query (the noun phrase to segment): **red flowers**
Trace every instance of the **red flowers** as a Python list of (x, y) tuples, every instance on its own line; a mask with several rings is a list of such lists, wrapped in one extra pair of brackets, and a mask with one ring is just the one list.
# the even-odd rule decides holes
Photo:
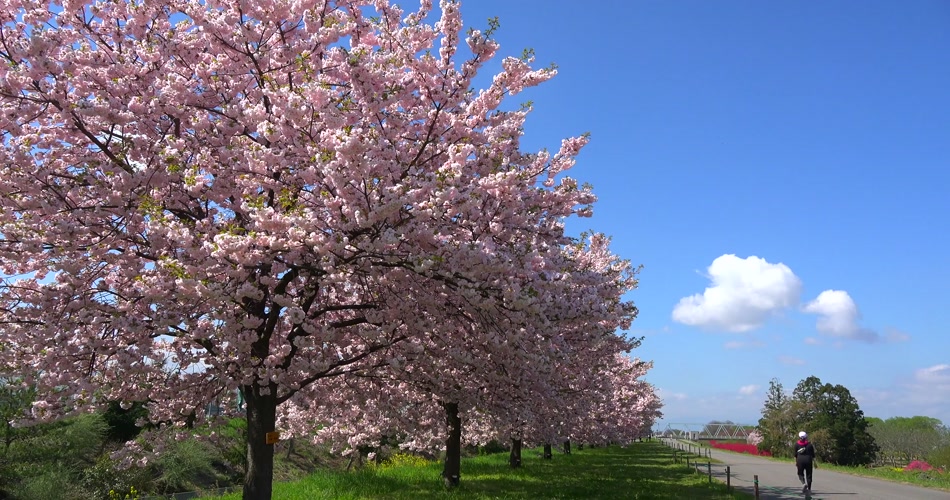
[(721, 443), (714, 440), (710, 440), (709, 445), (714, 448), (741, 453), (746, 453), (761, 456), (771, 456), (770, 452), (758, 449), (756, 445), (745, 443)]
[(945, 471), (940, 468), (935, 468), (928, 463), (924, 461), (918, 460), (914, 460), (907, 465), (903, 470), (906, 471), (918, 471), (927, 472), (935, 470), (939, 473), (943, 473)]

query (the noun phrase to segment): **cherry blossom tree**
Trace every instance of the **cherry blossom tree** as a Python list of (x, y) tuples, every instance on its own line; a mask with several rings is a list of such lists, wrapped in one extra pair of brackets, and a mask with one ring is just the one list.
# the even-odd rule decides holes
[[(408, 14), (384, 0), (320, 0), (245, 2), (206, 0), (44, 2), (3, 0), (0, 16), (0, 252), (5, 278), (0, 286), (0, 372), (21, 373), (38, 392), (32, 415), (39, 421), (84, 411), (112, 401), (146, 401), (151, 420), (192, 425), (202, 420), (207, 403), (243, 395), (249, 432), (244, 498), (270, 498), (274, 454), (266, 436), (276, 428), (277, 410), (305, 389), (400, 362), (401, 352), (438, 341), (452, 350), (453, 338), (440, 326), (444, 319), (475, 310), (517, 310), (523, 315), (559, 302), (535, 286), (509, 287), (513, 275), (521, 285), (547, 280), (545, 268), (565, 244), (564, 217), (589, 214), (594, 194), (565, 175), (587, 138), (566, 138), (556, 152), (523, 153), (518, 142), (529, 109), (502, 111), (502, 100), (553, 77), (553, 69), (532, 69), (530, 58), (506, 58), (488, 88), (472, 91), (473, 79), (499, 48), (487, 32), (471, 31), (464, 40), (458, 3), (443, 0), (440, 20), (429, 25), (430, 0)], [(468, 329), (465, 334), (498, 340), (489, 330)], [(596, 296), (560, 308), (591, 307)]]
[[(441, 334), (414, 338), (400, 345), (388, 368), (337, 381), (328, 393), (316, 394), (329, 386), (309, 387), (307, 410), (286, 414), (286, 422), (303, 433), (320, 423), (321, 435), (349, 451), (379, 447), (393, 437), (405, 448), (433, 450), (445, 442), (446, 464), (443, 474), (447, 484), (456, 485), (460, 477), (459, 452), (463, 440), (480, 445), (490, 439), (514, 437), (512, 454), (516, 457), (521, 435), (528, 434), (536, 442), (549, 443), (558, 436), (569, 435), (568, 426), (590, 427), (596, 408), (626, 416), (597, 423), (613, 441), (623, 441), (625, 434), (610, 427), (623, 426), (627, 434), (640, 435), (642, 421), (652, 421), (652, 388), (637, 380), (649, 365), (624, 363), (618, 355), (639, 345), (615, 335), (616, 328), (628, 326), (636, 310), (620, 297), (636, 284), (628, 262), (616, 258), (607, 250), (608, 239), (594, 234), (587, 245), (580, 243), (564, 247), (559, 264), (552, 267), (547, 279), (535, 282), (534, 296), (548, 296), (546, 309), (529, 308), (526, 315), (513, 304), (503, 310), (480, 307), (441, 321)], [(441, 425), (438, 409), (444, 409), (446, 425)], [(507, 289), (514, 289), (521, 285), (511, 278)], [(303, 415), (305, 424), (292, 424)], [(641, 384), (631, 391), (630, 383)], [(619, 393), (625, 400), (614, 401)], [(477, 332), (491, 330), (487, 336)]]

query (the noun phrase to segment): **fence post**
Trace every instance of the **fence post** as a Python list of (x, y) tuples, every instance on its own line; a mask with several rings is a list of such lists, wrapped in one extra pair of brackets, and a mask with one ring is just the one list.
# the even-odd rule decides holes
[(712, 478), (711, 465), (711, 461), (710, 461), (708, 462), (707, 463), (707, 472), (710, 485), (711, 483), (712, 485)]
[(759, 488), (758, 475), (754, 475), (754, 498), (757, 500), (760, 498), (759, 493)]
[(727, 491), (731, 493), (731, 475), (730, 466), (727, 465), (725, 471), (726, 475), (726, 479)]
[(686, 463), (687, 467), (690, 467), (690, 458), (688, 454), (686, 456)]

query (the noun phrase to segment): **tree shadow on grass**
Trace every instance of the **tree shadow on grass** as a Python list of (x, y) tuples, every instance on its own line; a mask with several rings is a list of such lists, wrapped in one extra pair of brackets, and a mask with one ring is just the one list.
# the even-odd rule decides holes
[(481, 499), (616, 499), (721, 499), (744, 498), (728, 494), (721, 483), (709, 484), (705, 475), (698, 474), (683, 464), (674, 464), (668, 449), (657, 443), (637, 443), (629, 447), (589, 448), (566, 455), (557, 454), (552, 460), (543, 460), (535, 450), (525, 450), (522, 469), (508, 468), (507, 454), (488, 455), (463, 460), (461, 486), (449, 491), (443, 486), (440, 475), (442, 464), (431, 463), (423, 467), (402, 467), (363, 470), (351, 473), (319, 473), (296, 485), (298, 489), (274, 497), (282, 500), (357, 499), (374, 499), (413, 500), (450, 498)]
[(499, 465), (488, 461), (465, 464), (463, 468), (463, 483), (471, 493), (490, 498), (731, 498), (720, 484), (703, 484), (705, 479), (681, 464), (673, 464), (671, 456), (665, 456), (663, 447), (657, 447), (647, 443), (639, 443), (626, 448), (613, 447), (589, 449), (569, 455), (558, 455), (552, 460), (540, 460), (528, 454), (522, 470), (499, 469)]

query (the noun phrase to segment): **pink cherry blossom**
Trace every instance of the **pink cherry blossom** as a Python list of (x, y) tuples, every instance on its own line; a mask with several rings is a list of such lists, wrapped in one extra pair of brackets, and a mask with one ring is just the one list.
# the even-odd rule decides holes
[[(632, 322), (637, 310), (623, 295), (635, 287), (635, 269), (611, 253), (606, 236), (575, 240), (564, 233), (564, 218), (589, 215), (594, 194), (567, 176), (587, 137), (565, 139), (556, 153), (521, 151), (520, 137), (529, 110), (504, 111), (504, 99), (555, 76), (553, 69), (533, 69), (530, 60), (506, 58), (488, 88), (470, 92), (476, 76), (500, 48), (485, 32), (473, 32), (463, 41), (460, 4), (442, 0), (435, 25), (425, 23), (432, 1), (407, 14), (385, 0), (273, 0), (262, 2), (172, 0), (149, 2), (0, 0), (0, 259), (5, 277), (0, 285), (0, 372), (20, 374), (39, 391), (32, 417), (46, 421), (114, 402), (145, 401), (152, 422), (203, 422), (209, 402), (233, 409), (240, 393), (248, 426), (248, 466), (244, 498), (271, 498), (273, 453), (264, 436), (279, 427), (305, 435), (308, 423), (324, 425), (321, 434), (348, 450), (399, 430), (412, 448), (443, 440), (441, 405), (456, 405), (473, 440), (517, 426), (532, 426), (540, 440), (579, 431), (587, 422), (551, 416), (587, 411), (601, 419), (587, 434), (625, 437), (606, 421), (618, 405), (628, 409), (627, 430), (646, 425), (656, 409), (649, 387), (637, 381), (638, 368), (616, 358), (634, 344), (614, 334)], [(570, 396), (590, 388), (591, 398)]]

